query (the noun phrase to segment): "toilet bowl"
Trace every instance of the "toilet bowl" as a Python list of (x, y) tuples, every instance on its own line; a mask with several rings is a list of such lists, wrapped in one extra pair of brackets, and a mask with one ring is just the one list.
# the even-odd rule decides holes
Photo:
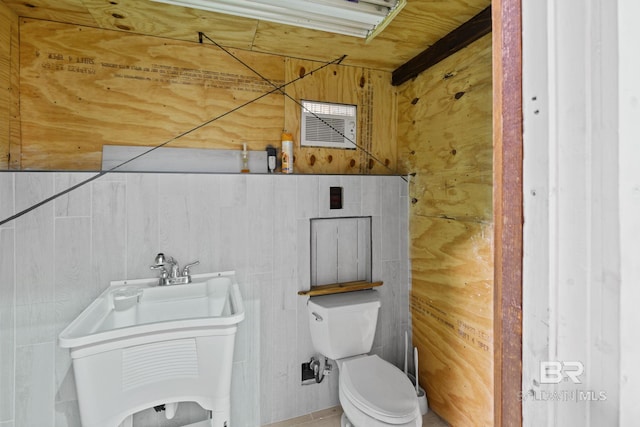
[(410, 381), (400, 369), (385, 361), (376, 355), (366, 355), (338, 361), (339, 371), (339, 397), (341, 405), (346, 416), (352, 425), (372, 427), (385, 426), (422, 426), (422, 418), (415, 390)]
[(366, 354), (371, 350), (374, 338), (380, 301), (377, 290), (366, 290), (338, 294), (310, 297), (307, 304), (312, 342), (316, 350), (321, 354), (337, 362), (339, 375), (339, 400), (344, 412), (342, 426), (369, 427), (387, 426), (406, 427), (422, 427), (422, 417), (415, 389), (406, 375), (397, 367), (375, 355)]

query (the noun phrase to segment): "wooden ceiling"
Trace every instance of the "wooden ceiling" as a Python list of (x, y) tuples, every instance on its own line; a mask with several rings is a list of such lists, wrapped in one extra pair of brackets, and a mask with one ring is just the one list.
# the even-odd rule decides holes
[(491, 4), (491, 0), (409, 0), (404, 8), (385, 30), (367, 45), (363, 39), (250, 19), (191, 9), (143, 0), (0, 0), (19, 16), (174, 39), (198, 42), (198, 32), (202, 32), (222, 46), (322, 61), (330, 61), (347, 54), (342, 64), (359, 66), (388, 71), (393, 71), (429, 47)]

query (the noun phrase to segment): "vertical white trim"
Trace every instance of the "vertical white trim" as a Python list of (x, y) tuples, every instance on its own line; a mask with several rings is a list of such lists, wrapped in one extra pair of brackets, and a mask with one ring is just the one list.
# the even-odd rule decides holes
[(555, 56), (552, 43), (553, 37), (553, 14), (547, 2), (536, 0), (522, 0), (523, 29), (523, 118), (524, 136), (523, 203), (524, 207), (523, 246), (523, 395), (523, 421), (525, 426), (554, 426), (554, 405), (543, 405), (531, 399), (540, 392), (539, 361), (555, 359), (556, 343), (551, 337), (557, 336), (553, 314), (556, 310), (550, 303), (557, 300), (553, 294), (555, 289), (550, 286), (555, 268), (555, 256), (550, 256), (551, 249), (549, 238), (554, 221), (550, 217), (555, 200), (554, 193), (549, 187), (549, 181), (557, 174), (550, 161), (550, 146), (549, 141), (554, 133), (555, 125), (551, 97), (554, 81), (549, 75)]
[[(524, 203), (523, 284), (523, 421), (525, 426), (585, 426), (616, 425), (618, 421), (619, 332), (617, 279), (620, 231), (618, 222), (617, 173), (617, 73), (616, 2), (611, 0), (571, 0), (555, 1), (523, 0), (523, 88), (524, 142), (523, 197)], [(582, 362), (584, 366), (581, 385), (564, 380), (558, 384), (543, 384), (539, 368), (543, 361)], [(589, 401), (589, 396), (598, 398), (603, 391), (607, 400)]]
[[(559, 174), (557, 160), (556, 142), (558, 138), (558, 126), (557, 113), (558, 109), (557, 90), (557, 71), (558, 65), (557, 38), (558, 38), (555, 6), (554, 2), (547, 0), (548, 25), (542, 27), (541, 31), (547, 31), (548, 65), (548, 97), (549, 101), (548, 108), (548, 141), (546, 145), (548, 166), (548, 179), (546, 183), (548, 187), (548, 228), (547, 233), (549, 273), (547, 278), (548, 282), (543, 285), (548, 287), (549, 309), (548, 317), (549, 327), (549, 339), (548, 360), (557, 360), (557, 318), (558, 308), (557, 303), (559, 299), (558, 288), (550, 285), (557, 282), (559, 277), (558, 266), (558, 248), (550, 237), (557, 235), (558, 217), (558, 190), (557, 186)], [(555, 405), (548, 405), (550, 414), (549, 419), (549, 425), (555, 425)]]
[(640, 299), (640, 251), (637, 246), (640, 240), (640, 58), (637, 53), (637, 42), (640, 38), (640, 26), (637, 21), (640, 11), (640, 3), (636, 0), (618, 0), (619, 74), (619, 170), (620, 226), (621, 231), (620, 288), (620, 334), (621, 340), (620, 365), (620, 426), (624, 427), (637, 425), (640, 414), (640, 344), (637, 339), (640, 322), (640, 311), (637, 306)]

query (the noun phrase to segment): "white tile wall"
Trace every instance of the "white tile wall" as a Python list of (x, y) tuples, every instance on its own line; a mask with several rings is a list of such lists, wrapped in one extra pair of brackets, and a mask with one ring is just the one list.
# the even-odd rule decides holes
[[(74, 379), (68, 351), (57, 347), (57, 334), (113, 280), (153, 276), (148, 267), (157, 252), (164, 251), (183, 263), (200, 260), (194, 272), (236, 270), (248, 313), (237, 334), (232, 387), (232, 426), (255, 426), (292, 418), (338, 404), (337, 370), (320, 385), (300, 385), (300, 364), (315, 354), (309, 338), (305, 297), (299, 297), (296, 291), (310, 287), (310, 218), (341, 216), (372, 216), (373, 279), (386, 283), (380, 289), (383, 299), (373, 351), (401, 367), (403, 359), (403, 332), (409, 328), (408, 292), (409, 288), (407, 199), (406, 182), (399, 177), (242, 175), (124, 173), (107, 175), (0, 227), (0, 426), (80, 426)], [(92, 175), (86, 173), (0, 172), (0, 220)], [(183, 405), (172, 422), (150, 410), (135, 415), (134, 426), (175, 426), (203, 419), (204, 413), (196, 404)], [(344, 187), (344, 210), (329, 210), (329, 186)]]

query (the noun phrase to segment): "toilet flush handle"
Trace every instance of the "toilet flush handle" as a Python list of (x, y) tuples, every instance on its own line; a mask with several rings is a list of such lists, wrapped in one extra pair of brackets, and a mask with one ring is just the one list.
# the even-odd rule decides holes
[(323, 321), (322, 315), (321, 317), (318, 313), (314, 312), (312, 312), (312, 314), (315, 318), (316, 321), (321, 322)]

